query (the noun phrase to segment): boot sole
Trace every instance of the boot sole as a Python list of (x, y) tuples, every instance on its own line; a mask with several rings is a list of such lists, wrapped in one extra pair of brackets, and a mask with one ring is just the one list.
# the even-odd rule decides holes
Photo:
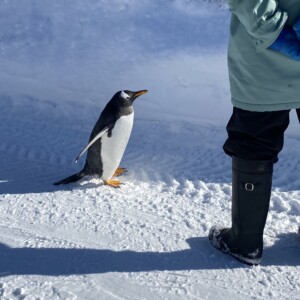
[(249, 253), (249, 256), (255, 256), (253, 257), (255, 258), (247, 257), (239, 253), (237, 253), (230, 249), (220, 236), (221, 230), (226, 228), (224, 228), (216, 226), (214, 226), (210, 229), (208, 238), (212, 245), (218, 250), (233, 257), (239, 261), (243, 263), (251, 266), (260, 264), (262, 260), (262, 257), (255, 257), (259, 252), (259, 249), (251, 253)]

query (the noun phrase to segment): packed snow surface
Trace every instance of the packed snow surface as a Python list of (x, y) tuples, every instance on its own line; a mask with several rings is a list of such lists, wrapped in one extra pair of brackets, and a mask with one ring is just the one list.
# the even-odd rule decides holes
[[(231, 191), (231, 161), (221, 150), (226, 136), (225, 127), (231, 111), (226, 61), (229, 13), (221, 1), (164, 0), (37, 1), (2, 0), (0, 16), (0, 155), (0, 299), (300, 299), (300, 239), (297, 232), (300, 221), (300, 142), (299, 129), (293, 113), (291, 125), (286, 134), (285, 145), (275, 169), (271, 206), (266, 225), (264, 258), (261, 266), (253, 267), (246, 266), (214, 249), (208, 242), (207, 235), (210, 227), (215, 224), (230, 225)], [(75, 184), (55, 187), (52, 183), (80, 170), (84, 163), (83, 157), (76, 166), (74, 159), (87, 142), (92, 128), (104, 106), (117, 90), (135, 90), (148, 89), (149, 93), (140, 97), (135, 103), (135, 124), (121, 166), (129, 169), (127, 174), (119, 178), (124, 184), (118, 190), (105, 186), (100, 179), (88, 177)]]

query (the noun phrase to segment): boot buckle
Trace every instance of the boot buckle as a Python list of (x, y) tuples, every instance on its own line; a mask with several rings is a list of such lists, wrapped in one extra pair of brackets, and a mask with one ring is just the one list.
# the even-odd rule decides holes
[(244, 185), (246, 191), (252, 192), (253, 190), (254, 192), (255, 187), (253, 183), (245, 183), (245, 187)]

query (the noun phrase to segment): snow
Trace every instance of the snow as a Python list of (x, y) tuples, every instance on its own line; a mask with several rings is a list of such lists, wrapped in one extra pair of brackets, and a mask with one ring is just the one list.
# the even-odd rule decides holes
[[(299, 178), (300, 164), (299, 129), (293, 112), (290, 127), (286, 133), (285, 146), (275, 167), (274, 182), (270, 209), (265, 230), (265, 248), (263, 263), (257, 267), (248, 267), (214, 249), (207, 240), (208, 229), (215, 224), (230, 225), (231, 160), (221, 151), (226, 135), (225, 128), (231, 109), (226, 60), (229, 14), (226, 6), (219, 1), (167, 0), (36, 1), (3, 0), (0, 15), (0, 128), (0, 216), (0, 299), (285, 299), (299, 299), (300, 281), (300, 240), (296, 233), (300, 222), (300, 205)], [(52, 183), (80, 170), (85, 159), (74, 165), (74, 158), (87, 142), (91, 130), (105, 104), (117, 90), (134, 90), (148, 89), (149, 93), (139, 98), (134, 104), (136, 117), (132, 134), (121, 165), (128, 169), (128, 173), (120, 178), (124, 184), (119, 190), (103, 185), (100, 179), (86, 178), (79, 183), (56, 187)]]

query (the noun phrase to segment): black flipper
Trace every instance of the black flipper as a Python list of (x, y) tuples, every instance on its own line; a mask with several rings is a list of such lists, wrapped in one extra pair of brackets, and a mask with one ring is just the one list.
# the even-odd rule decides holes
[(76, 182), (82, 178), (86, 175), (83, 170), (79, 172), (66, 178), (61, 180), (54, 183), (54, 185), (67, 184), (74, 182)]

